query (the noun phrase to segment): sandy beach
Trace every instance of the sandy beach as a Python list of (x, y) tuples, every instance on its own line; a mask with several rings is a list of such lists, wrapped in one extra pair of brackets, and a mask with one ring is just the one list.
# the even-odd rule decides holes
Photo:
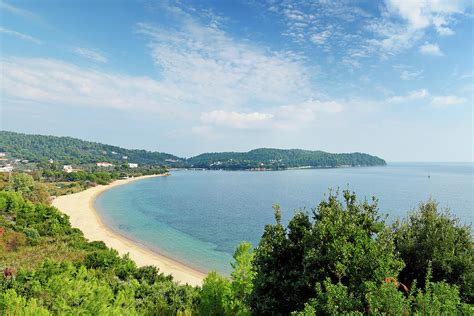
[(96, 212), (93, 206), (95, 198), (101, 193), (111, 188), (129, 183), (137, 180), (152, 177), (163, 176), (165, 175), (152, 175), (120, 180), (117, 180), (108, 185), (100, 185), (78, 193), (58, 197), (53, 200), (52, 204), (70, 217), (70, 221), (72, 226), (80, 229), (88, 240), (93, 241), (99, 240), (104, 242), (108, 247), (116, 249), (122, 255), (129, 253), (131, 259), (135, 261), (138, 266), (153, 265), (159, 268), (160, 272), (167, 274), (171, 274), (179, 284), (201, 285), (206, 275), (179, 262), (159, 254), (116, 233), (106, 226)]

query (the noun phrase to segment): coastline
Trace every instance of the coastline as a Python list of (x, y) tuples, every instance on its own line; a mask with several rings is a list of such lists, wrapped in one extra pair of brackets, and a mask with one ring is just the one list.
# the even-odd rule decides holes
[(52, 205), (56, 207), (70, 217), (70, 221), (72, 226), (80, 229), (84, 234), (85, 238), (91, 241), (103, 241), (108, 247), (116, 249), (120, 255), (129, 254), (131, 259), (135, 261), (138, 266), (153, 265), (159, 268), (160, 272), (172, 275), (175, 281), (179, 282), (180, 284), (201, 285), (206, 274), (185, 265), (177, 261), (155, 252), (146, 247), (131, 240), (114, 231), (104, 223), (94, 208), (94, 201), (100, 194), (114, 187), (130, 183), (134, 181), (153, 177), (166, 176), (167, 174), (162, 175), (150, 175), (121, 180), (117, 180), (107, 185), (101, 185), (76, 193), (68, 195), (60, 196), (52, 201)]

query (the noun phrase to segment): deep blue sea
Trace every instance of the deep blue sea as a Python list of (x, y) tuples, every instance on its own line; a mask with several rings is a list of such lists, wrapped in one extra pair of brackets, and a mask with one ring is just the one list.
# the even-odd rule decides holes
[(474, 163), (392, 163), (383, 167), (367, 167), (256, 172), (240, 171), (172, 171), (172, 176), (145, 179), (111, 189), (99, 196), (95, 205), (103, 219), (111, 228), (125, 236), (161, 253), (203, 271), (216, 270), (225, 274), (230, 272), (230, 264), (235, 247), (243, 240), (249, 241), (256, 247), (266, 224), (274, 222), (272, 204), (279, 203), (282, 208), (282, 218), (286, 223), (298, 207), (309, 211), (328, 195), (329, 189), (349, 189), (355, 191), (360, 199), (378, 197), (380, 214), (387, 214), (390, 221), (407, 216), (407, 212), (431, 197), (439, 202), (440, 208), (448, 207), (463, 223), (472, 224), (474, 217)]

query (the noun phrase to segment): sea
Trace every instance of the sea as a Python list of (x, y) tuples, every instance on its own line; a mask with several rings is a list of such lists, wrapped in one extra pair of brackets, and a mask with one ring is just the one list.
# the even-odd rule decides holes
[(273, 171), (210, 171), (188, 170), (172, 171), (170, 176), (144, 179), (110, 189), (96, 199), (95, 206), (104, 222), (114, 231), (150, 249), (203, 272), (217, 271), (227, 276), (231, 271), (232, 255), (240, 242), (248, 241), (256, 248), (266, 225), (274, 223), (273, 204), (280, 204), (282, 211), (282, 222), (287, 223), (298, 208), (312, 214), (313, 209), (332, 192), (348, 189), (355, 192), (359, 200), (377, 198), (380, 213), (388, 223), (404, 218), (422, 202), (432, 198), (438, 202), (440, 210), (446, 208), (464, 224), (470, 225), (474, 218), (474, 163), (389, 163), (387, 166)]

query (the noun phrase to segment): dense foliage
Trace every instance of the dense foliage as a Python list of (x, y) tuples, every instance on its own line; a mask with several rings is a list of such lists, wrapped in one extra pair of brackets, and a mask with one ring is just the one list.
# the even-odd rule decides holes
[[(395, 242), (397, 251), (406, 264), (399, 277), (402, 282), (410, 284), (421, 275), (426, 275), (429, 263), (432, 268), (432, 281), (445, 281), (449, 283), (459, 285), (463, 299), (472, 304), (474, 303), (474, 251), (470, 227), (460, 225), (459, 220), (453, 217), (447, 211), (439, 213), (437, 203), (431, 200), (425, 203), (420, 204), (418, 211), (410, 213), (407, 219), (395, 224)], [(424, 286), (423, 279), (419, 279), (417, 284)]]
[(128, 161), (140, 164), (144, 164), (161, 165), (166, 163), (166, 159), (170, 159), (175, 160), (179, 158), (171, 154), (141, 150), (135, 150), (125, 149), (120, 147), (81, 140), (70, 137), (62, 137), (24, 134), (5, 131), (0, 131), (0, 152), (6, 152), (11, 156), (15, 158), (28, 160), (36, 162), (46, 161), (52, 159), (61, 163), (74, 165), (94, 163), (103, 161), (108, 162), (113, 162), (124, 161), (123, 157), (126, 156)]
[(297, 167), (325, 167), (352, 166), (366, 166), (385, 165), (386, 163), (383, 159), (363, 153), (350, 153), (334, 154), (321, 151), (313, 151), (297, 149), (291, 149), (287, 150), (267, 148), (262, 148), (244, 152), (205, 153), (188, 159), (187, 162), (193, 166), (198, 168), (217, 169), (229, 169), (234, 170), (263, 168), (264, 169), (281, 169)]
[(278, 205), (274, 206), (276, 223), (266, 226), (259, 245), (252, 251), (251, 245), (245, 242), (238, 246), (234, 254), (233, 271), (228, 278), (213, 272), (208, 275), (200, 288), (176, 284), (170, 276), (164, 276), (153, 266), (139, 267), (126, 256), (120, 257), (115, 250), (107, 248), (103, 242), (88, 242), (80, 230), (71, 227), (68, 217), (55, 208), (39, 202), (29, 189), (36, 183), (27, 177), (20, 176), (7, 185), (8, 190), (0, 191), (0, 268), (4, 270), (0, 280), (0, 314), (11, 315), (89, 314), (102, 315), (289, 315), (387, 314), (391, 315), (426, 314), (433, 315), (446, 314), (473, 315), (474, 309), (472, 304), (473, 264), (473, 242), (469, 226), (463, 226), (447, 212), (439, 212), (436, 203), (429, 201), (423, 204), (406, 219), (389, 226), (379, 217), (376, 200), (359, 202), (354, 193), (345, 191), (341, 200), (337, 194), (331, 194), (309, 214), (298, 210), (286, 226), (281, 221), (281, 211)]
[(102, 161), (120, 164), (124, 161), (123, 157), (127, 157), (127, 161), (150, 166), (164, 165), (172, 167), (235, 170), (262, 169), (275, 170), (300, 167), (325, 168), (347, 166), (377, 166), (386, 164), (383, 159), (363, 153), (346, 153), (336, 154), (319, 151), (314, 151), (295, 149), (286, 150), (280, 149), (262, 148), (244, 152), (206, 153), (186, 159), (169, 154), (139, 150), (131, 150), (109, 145), (85, 141), (69, 137), (61, 137), (23, 134), (4, 131), (0, 131), (0, 152), (7, 152), (10, 157), (28, 160), (34, 162), (44, 162), (51, 159), (62, 164), (81, 165), (94, 164)]
[(127, 257), (120, 257), (115, 250), (108, 249), (102, 242), (89, 242), (83, 237), (82, 232), (71, 227), (67, 215), (63, 214), (53, 207), (42, 204), (35, 204), (24, 199), (19, 192), (11, 192), (1, 191), (0, 196), (0, 265), (5, 274), (0, 279), (0, 314), (14, 315), (23, 314), (82, 314), (101, 315), (120, 314), (124, 315), (145, 314), (173, 315), (191, 313), (197, 305), (199, 289), (189, 286), (176, 284), (171, 277), (162, 275), (155, 267), (138, 267)]

